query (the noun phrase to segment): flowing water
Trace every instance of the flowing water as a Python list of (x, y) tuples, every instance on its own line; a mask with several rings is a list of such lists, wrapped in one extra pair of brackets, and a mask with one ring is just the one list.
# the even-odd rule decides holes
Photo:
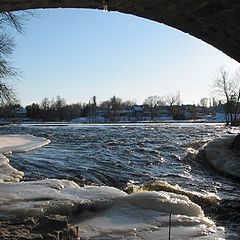
[[(20, 125), (1, 127), (0, 134), (29, 134), (46, 138), (51, 140), (50, 144), (38, 150), (22, 153), (13, 154), (10, 158), (11, 165), (25, 173), (25, 180), (52, 178), (72, 180), (82, 186), (86, 185), (111, 186), (129, 192), (143, 190), (161, 190), (178, 193), (189, 196), (191, 200), (202, 206), (206, 215), (211, 217), (219, 225), (225, 227), (226, 239), (239, 239), (238, 214), (240, 190), (238, 181), (224, 176), (213, 168), (205, 159), (198, 158), (193, 154), (193, 150), (198, 148), (211, 139), (227, 134), (228, 130), (221, 124), (206, 124), (173, 123), (169, 124), (141, 124), (97, 125)], [(195, 192), (207, 196), (205, 201), (196, 198)], [(221, 199), (219, 204), (211, 202), (211, 196), (216, 196)], [(113, 235), (108, 238), (104, 236), (95, 239), (115, 239)], [(152, 239), (145, 236), (145, 232), (141, 239)]]

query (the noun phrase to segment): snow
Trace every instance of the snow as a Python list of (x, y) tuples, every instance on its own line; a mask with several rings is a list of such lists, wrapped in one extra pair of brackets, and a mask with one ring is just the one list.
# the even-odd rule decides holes
[(225, 114), (223, 113), (218, 113), (214, 116), (209, 117), (211, 118), (207, 118), (208, 122), (220, 123), (224, 123), (226, 121), (225, 118)]

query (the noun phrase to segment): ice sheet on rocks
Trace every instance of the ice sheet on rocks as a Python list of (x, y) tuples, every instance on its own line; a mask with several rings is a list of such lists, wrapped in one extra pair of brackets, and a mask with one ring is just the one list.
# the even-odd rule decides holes
[(41, 137), (37, 137), (30, 135), (0, 135), (0, 182), (17, 182), (23, 178), (24, 174), (22, 171), (19, 171), (11, 166), (7, 157), (2, 154), (5, 154), (15, 152), (23, 152), (39, 148), (49, 143), (51, 141)]
[(5, 156), (0, 154), (0, 182), (17, 182), (23, 178), (24, 174), (22, 171), (19, 171), (11, 166), (9, 163), (9, 161)]
[(235, 177), (240, 178), (240, 158), (239, 153), (234, 152), (230, 147), (231, 143), (234, 141), (235, 135), (227, 135), (220, 138), (217, 138), (213, 140), (206, 144), (203, 148), (205, 151), (206, 157), (209, 162), (218, 170), (228, 175)]
[(80, 187), (75, 183), (71, 181), (65, 180), (48, 179), (48, 180), (14, 183), (0, 183), (0, 210), (1, 214), (39, 215), (45, 213), (55, 213), (70, 214), (74, 212), (76, 213), (85, 209), (92, 208), (90, 207), (103, 208), (108, 207), (114, 199), (125, 196), (127, 195), (120, 190), (110, 187)]

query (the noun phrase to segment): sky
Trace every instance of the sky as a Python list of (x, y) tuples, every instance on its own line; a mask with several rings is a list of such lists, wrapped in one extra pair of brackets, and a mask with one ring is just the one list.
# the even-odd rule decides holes
[(114, 95), (125, 100), (133, 100), (140, 104), (149, 96), (154, 95), (162, 96), (180, 91), (182, 102), (190, 104), (198, 104), (201, 98), (209, 96), (211, 83), (216, 75), (218, 69), (223, 65), (230, 73), (240, 68), (240, 64), (210, 45), (185, 33), (162, 24), (134, 16), (113, 12), (107, 12), (96, 10), (70, 9), (56, 9), (54, 10), (40, 10), (34, 11), (35, 17), (31, 18), (26, 22), (24, 34), (14, 34), (17, 46), (11, 60), (16, 67), (20, 69), (22, 76), (19, 80), (14, 81), (13, 85), (23, 106), (33, 103), (40, 103), (45, 96), (51, 98), (59, 95), (67, 100), (68, 104), (79, 102), (88, 102), (95, 94), (98, 102), (106, 100)]

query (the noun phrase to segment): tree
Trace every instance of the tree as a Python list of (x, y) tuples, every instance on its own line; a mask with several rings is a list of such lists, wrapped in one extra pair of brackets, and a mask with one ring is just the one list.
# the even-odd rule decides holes
[(2, 105), (6, 103), (11, 104), (9, 103), (14, 103), (16, 100), (15, 94), (12, 88), (6, 83), (6, 79), (11, 78), (16, 76), (17, 74), (16, 70), (11, 66), (8, 60), (9, 57), (13, 52), (15, 46), (12, 38), (8, 36), (5, 32), (4, 33), (1, 27), (0, 29), (0, 104)]
[(22, 34), (24, 25), (24, 21), (28, 20), (28, 16), (32, 16), (35, 15), (28, 11), (20, 11), (16, 13), (8, 12), (0, 13), (0, 105), (9, 104), (16, 104), (17, 102), (16, 94), (10, 85), (7, 83), (9, 79), (11, 79), (19, 77), (19, 72), (16, 68), (12, 66), (9, 60), (15, 48), (15, 43), (11, 35), (7, 32), (9, 27), (14, 29), (18, 32)]
[(44, 97), (40, 105), (40, 108), (43, 110), (49, 110), (50, 108), (50, 102), (49, 98), (45, 97)]
[(205, 109), (207, 107), (208, 103), (208, 98), (204, 97), (205, 98), (200, 99), (200, 106), (204, 107)]
[(109, 119), (112, 121), (116, 121), (117, 119), (117, 113), (118, 115), (117, 111), (121, 109), (122, 103), (122, 99), (117, 97), (114, 95), (113, 97), (109, 99), (110, 106)]
[(40, 108), (38, 104), (34, 103), (33, 104), (26, 106), (27, 116), (28, 118), (37, 119), (40, 117)]
[(92, 115), (94, 119), (93, 121), (96, 122), (96, 117), (97, 103), (96, 96), (93, 96), (91, 106)]
[(179, 91), (174, 94), (169, 94), (165, 96), (165, 101), (166, 105), (170, 106), (171, 107), (175, 105), (176, 106), (180, 106), (181, 102), (180, 96), (180, 92)]
[(62, 120), (64, 118), (63, 113), (63, 109), (66, 105), (66, 100), (58, 95), (56, 98), (55, 104), (54, 105), (56, 113), (56, 117), (60, 120)]
[(158, 105), (160, 98), (158, 95), (153, 95), (155, 96), (149, 96), (149, 97), (145, 99), (144, 104), (145, 105), (147, 105), (148, 106), (150, 110), (150, 114), (151, 120), (153, 120), (156, 114), (156, 108)]
[(4, 13), (0, 13), (0, 103), (1, 105), (8, 104), (12, 104), (17, 102), (16, 99), (16, 95), (13, 89), (7, 84), (7, 80), (19, 76), (17, 69), (12, 66), (9, 60), (9, 59), (13, 52), (15, 48), (15, 44), (13, 39), (7, 32), (7, 28), (8, 26), (12, 27), (18, 31), (18, 32), (22, 32), (23, 28), (23, 24), (22, 21), (24, 18), (24, 14), (22, 15), (21, 15), (8, 12)]
[(225, 67), (221, 67), (218, 71), (218, 75), (214, 78), (212, 86), (213, 92), (215, 95), (221, 98), (224, 98), (225, 106), (224, 110), (225, 110), (226, 125), (227, 124), (236, 125), (237, 121), (237, 117), (239, 112), (240, 88), (240, 75), (239, 71), (234, 73), (231, 77), (229, 74), (224, 68)]

